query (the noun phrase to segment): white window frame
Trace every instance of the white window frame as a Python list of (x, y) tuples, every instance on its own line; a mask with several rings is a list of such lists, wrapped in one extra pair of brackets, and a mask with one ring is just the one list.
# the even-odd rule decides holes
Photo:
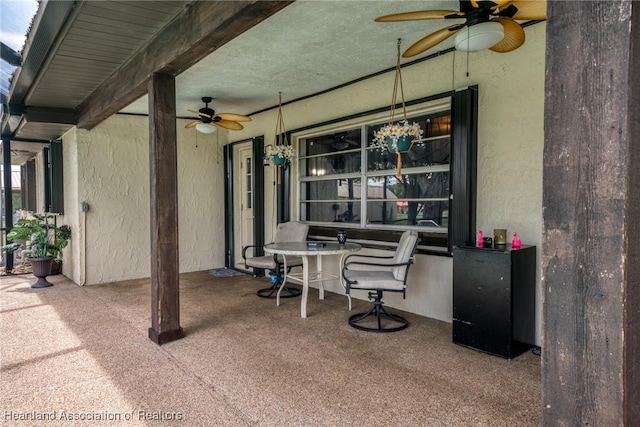
[[(368, 199), (367, 188), (368, 178), (391, 175), (395, 170), (390, 169), (382, 171), (367, 171), (367, 153), (370, 143), (367, 139), (366, 127), (389, 119), (389, 112), (380, 112), (357, 118), (314, 128), (292, 134), (292, 142), (297, 149), (298, 157), (291, 170), (292, 174), (296, 178), (292, 196), (293, 216), (301, 221), (301, 184), (308, 182), (330, 180), (359, 178), (361, 183), (360, 190), (360, 223), (344, 223), (309, 221), (302, 221), (310, 224), (324, 227), (390, 230), (402, 230), (413, 229), (425, 232), (446, 234), (449, 227), (433, 227), (421, 225), (401, 225), (375, 224), (367, 223), (367, 203)], [(298, 166), (299, 162), (304, 159), (318, 157), (319, 155), (300, 157), (300, 140), (353, 129), (357, 127), (361, 128), (362, 146), (358, 149), (341, 151), (345, 153), (360, 150), (361, 154), (361, 171), (353, 173), (333, 174), (326, 176), (301, 176), (302, 170)], [(446, 112), (451, 113), (451, 97), (444, 97), (439, 99), (407, 107), (407, 118), (422, 116)], [(447, 172), (451, 175), (451, 164), (443, 165), (438, 165), (419, 167), (403, 167), (403, 175), (422, 174), (437, 172)], [(450, 201), (448, 197), (437, 199), (430, 198), (431, 201)], [(434, 140), (443, 136), (424, 138), (423, 141)], [(425, 199), (408, 199), (420, 201)], [(331, 202), (331, 200), (323, 200), (323, 202)], [(336, 202), (344, 202), (344, 200), (336, 200)]]

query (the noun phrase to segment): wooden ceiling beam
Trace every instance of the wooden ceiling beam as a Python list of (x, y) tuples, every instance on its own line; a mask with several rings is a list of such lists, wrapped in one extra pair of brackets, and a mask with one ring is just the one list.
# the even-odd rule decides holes
[(150, 76), (154, 73), (161, 73), (176, 76), (231, 40), (293, 2), (294, 1), (269, 1), (254, 0), (250, 1), (201, 1), (192, 3), (174, 20), (169, 24), (142, 50), (125, 63), (85, 100), (77, 108), (78, 128), (90, 129), (147, 93), (147, 87)]
[(28, 122), (34, 122), (50, 123), (75, 125), (77, 120), (74, 109), (46, 107), (27, 107), (24, 116)]

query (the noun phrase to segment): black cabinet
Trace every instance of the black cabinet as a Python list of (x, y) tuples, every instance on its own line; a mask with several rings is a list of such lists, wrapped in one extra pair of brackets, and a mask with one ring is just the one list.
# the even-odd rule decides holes
[(535, 278), (536, 250), (535, 246), (524, 246), (520, 249), (512, 250), (509, 244), (505, 250), (465, 246), (453, 248), (453, 342), (479, 350), (507, 358), (512, 358), (532, 347), (535, 342)]

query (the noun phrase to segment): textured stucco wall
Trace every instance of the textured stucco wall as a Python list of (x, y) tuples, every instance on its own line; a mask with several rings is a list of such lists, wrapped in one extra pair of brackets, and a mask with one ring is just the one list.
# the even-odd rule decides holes
[(65, 201), (64, 206), (64, 215), (60, 217), (61, 223), (71, 226), (72, 235), (68, 246), (63, 252), (63, 274), (71, 279), (78, 284), (83, 284), (83, 272), (81, 268), (84, 256), (82, 235), (84, 235), (84, 227), (81, 217), (80, 200), (78, 200), (78, 155), (76, 139), (76, 128), (73, 128), (62, 137), (63, 145), (63, 180)]
[[(541, 240), (542, 214), (542, 174), (545, 23), (525, 28), (527, 40), (521, 48), (509, 53), (501, 54), (488, 51), (473, 53), (455, 52), (405, 68), (402, 73), (406, 100), (411, 100), (473, 85), (479, 86), (478, 190), (477, 227), (492, 233), (493, 228), (507, 228), (510, 232), (517, 230), (524, 243), (538, 246), (537, 287), (540, 294), (539, 248)], [(284, 122), (289, 130), (360, 112), (390, 104), (394, 73), (388, 73), (341, 89), (283, 107)], [(387, 301), (389, 305), (441, 320), (452, 321), (452, 258), (419, 255), (410, 275), (407, 299), (403, 301), (390, 295)], [(235, 142), (259, 135), (265, 135), (265, 144), (273, 143), (277, 111), (270, 111), (253, 117), (253, 122), (245, 130), (232, 135)], [(267, 168), (265, 186), (267, 241), (272, 232), (273, 168)], [(536, 318), (538, 338), (541, 310), (538, 298)], [(389, 41), (388, 56), (395, 56), (395, 41)], [(287, 101), (286, 88), (283, 88), (283, 100)], [(378, 54), (384, 54), (382, 46)]]
[[(87, 202), (90, 208), (86, 215), (86, 284), (95, 284), (150, 276), (150, 217), (148, 121), (146, 117), (115, 115), (90, 131), (78, 129), (76, 141), (68, 140), (69, 151), (77, 151), (77, 195), (67, 197), (66, 204)], [(227, 133), (208, 135), (196, 134), (195, 129), (184, 129), (184, 120), (178, 120), (177, 130), (179, 207), (180, 271), (197, 271), (224, 265), (224, 253), (223, 178), (221, 148)], [(74, 270), (81, 271), (82, 258), (74, 259)], [(78, 205), (78, 223), (82, 223)]]
[(224, 267), (224, 217), (224, 190), (223, 147), (227, 140), (227, 131), (220, 131), (210, 135), (205, 135), (196, 131), (195, 128), (184, 129), (184, 124), (189, 121), (178, 120), (178, 185), (180, 260), (180, 272), (197, 271), (218, 267)]

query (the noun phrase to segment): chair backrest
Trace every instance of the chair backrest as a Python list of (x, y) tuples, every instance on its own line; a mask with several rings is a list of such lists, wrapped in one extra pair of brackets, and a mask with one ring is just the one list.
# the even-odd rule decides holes
[(276, 231), (274, 239), (274, 243), (287, 242), (301, 242), (306, 240), (307, 238), (309, 227), (308, 225), (295, 221), (289, 221), (277, 225)]
[[(417, 231), (413, 230), (403, 232), (398, 245), (393, 259), (393, 263), (407, 263), (413, 256), (417, 247), (418, 235)], [(408, 266), (399, 266), (397, 267), (393, 267), (392, 272), (396, 280), (400, 280), (404, 281), (406, 273), (408, 270)]]

